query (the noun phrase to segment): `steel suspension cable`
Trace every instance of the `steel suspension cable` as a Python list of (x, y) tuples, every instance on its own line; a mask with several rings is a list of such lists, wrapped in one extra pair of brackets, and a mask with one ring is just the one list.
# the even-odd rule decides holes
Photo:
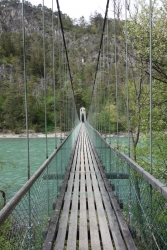
[[(113, 23), (114, 33), (114, 55), (115, 69), (114, 67), (115, 73), (115, 95), (116, 113), (116, 134), (117, 132), (116, 147), (118, 148), (119, 137), (118, 124), (118, 78), (117, 61), (117, 40), (116, 23), (116, 0), (114, 0), (114, 7), (113, 5), (114, 13), (114, 19)], [(115, 183), (116, 187), (114, 188), (117, 190), (115, 190), (118, 203), (119, 204), (121, 203), (120, 190), (120, 177), (119, 179), (120, 171), (120, 162), (118, 158), (116, 160), (116, 170), (118, 178), (117, 179)]]
[[(150, 26), (150, 38), (149, 36), (150, 42), (150, 172), (152, 176), (153, 171), (152, 166), (152, 156), (153, 152), (152, 143), (152, 13), (153, 15), (152, 10), (153, 6), (152, 5), (152, 0), (150, 0), (150, 10), (149, 14)], [(152, 191), (152, 186), (150, 185), (150, 216), (150, 228), (152, 234), (152, 219), (153, 221), (152, 214), (153, 210), (152, 203), (152, 195), (153, 195)], [(151, 239), (151, 248), (152, 250), (153, 239)]]
[(68, 122), (69, 118), (68, 109), (68, 90), (69, 92), (68, 88), (68, 84), (66, 87), (67, 81), (67, 68), (65, 63), (65, 85), (66, 89), (65, 87), (66, 91), (66, 115), (67, 113), (66, 118), (66, 135), (68, 132)]
[(99, 127), (99, 131), (102, 135), (102, 119), (100, 119), (101, 117), (100, 116), (102, 105), (102, 54), (100, 54), (100, 75), (99, 90), (99, 107), (100, 105), (99, 110), (99, 123), (100, 129)]
[[(65, 135), (65, 118), (66, 114), (65, 103), (65, 95), (64, 84), (65, 68), (65, 64), (64, 51), (63, 42), (62, 45), (62, 73), (61, 71), (62, 77), (62, 96), (63, 94), (62, 99), (63, 104), (62, 105), (63, 109), (62, 116), (62, 127)], [(63, 115), (64, 113), (64, 117)]]
[(55, 150), (57, 147), (56, 132), (56, 86), (55, 71), (55, 37), (54, 22), (54, 1), (52, 0), (52, 54), (53, 52), (52, 56), (53, 72), (53, 80), (54, 96), (54, 123), (55, 139)]
[(127, 0), (125, 0), (125, 29), (126, 43), (125, 41), (126, 45), (125, 53), (126, 63), (126, 97), (127, 113), (127, 119), (128, 135), (128, 154), (130, 158), (130, 118), (129, 101), (129, 79), (128, 72), (129, 68), (128, 57), (128, 32), (127, 15)]
[(72, 90), (74, 97), (74, 101), (75, 99), (75, 95), (74, 90), (72, 77), (71, 72), (69, 61), (67, 49), (65, 38), (63, 25), (62, 21), (60, 8), (59, 3), (59, 2), (60, 1), (56, 0), (57, 6), (59, 17), (60, 25), (62, 33), (64, 48), (65, 48), (65, 52), (66, 56), (68, 69), (69, 73), (70, 79)]
[(116, 24), (116, 13), (115, 15), (116, 9), (116, 0), (114, 0), (114, 45), (115, 61), (115, 73), (116, 89), (116, 120), (117, 128), (116, 126), (117, 136), (117, 150), (119, 147), (119, 127), (118, 122), (119, 116), (118, 111), (119, 113), (118, 108), (118, 77), (117, 62), (117, 39)]
[(31, 175), (30, 172), (30, 157), (29, 140), (29, 127), (28, 110), (28, 101), (27, 86), (27, 82), (26, 65), (26, 52), (25, 37), (25, 33), (24, 16), (24, 0), (22, 0), (22, 26), (23, 42), (23, 59), (24, 75), (24, 84), (25, 100), (25, 105), (26, 121), (26, 131), (27, 147), (27, 176), (29, 181)]
[(150, 16), (150, 172), (152, 175), (152, 0), (150, 0), (150, 14), (149, 12)]
[[(107, 75), (108, 73), (107, 82), (107, 88), (108, 92), (107, 90), (108, 98), (108, 103), (109, 107), (108, 114), (109, 112), (108, 117), (108, 133), (110, 136), (110, 118), (111, 114), (110, 103), (110, 69), (109, 54), (109, 18), (108, 18), (107, 19)], [(108, 14), (107, 16), (108, 17)]]
[[(108, 128), (109, 140), (110, 145), (111, 143), (111, 128), (110, 123), (111, 125), (110, 118), (111, 114), (110, 101), (110, 71), (109, 54), (109, 18), (107, 13), (107, 69), (108, 79), (107, 86), (108, 92), (107, 90), (108, 98), (108, 102), (109, 108), (108, 113), (109, 111), (108, 118)], [(112, 174), (111, 170), (112, 166), (111, 154), (111, 150), (110, 149), (108, 157), (109, 169), (110, 176), (109, 179), (110, 185), (111, 183), (111, 172)]]
[[(24, 0), (22, 0), (22, 25), (23, 43), (23, 58), (24, 76), (24, 82), (25, 100), (25, 104), (26, 122), (26, 131), (27, 149), (27, 159), (28, 181), (30, 178), (30, 155), (29, 138), (29, 127), (28, 110), (28, 105), (27, 82), (26, 65), (26, 51), (25, 34), (24, 16)], [(32, 248), (32, 221), (31, 204), (31, 193), (29, 189), (28, 194), (28, 240), (28, 249), (31, 250)]]
[[(130, 121), (129, 98), (129, 82), (128, 84), (129, 79), (128, 72), (129, 68), (128, 55), (128, 32), (127, 15), (127, 11), (128, 7), (127, 0), (125, 0), (125, 27), (126, 45), (126, 52), (125, 50), (126, 56), (125, 54), (126, 62), (126, 87), (127, 109), (127, 118), (128, 136), (128, 154), (130, 158)], [(129, 179), (129, 223), (131, 229), (132, 227), (132, 194), (131, 179)], [(130, 165), (128, 170), (129, 174), (130, 176), (130, 170), (131, 172)]]
[[(105, 102), (105, 60), (104, 62), (105, 57), (105, 53), (104, 49), (105, 47), (104, 38), (105, 38), (103, 35), (103, 46), (102, 44), (103, 50), (103, 58), (102, 56), (103, 61), (102, 66), (103, 70), (102, 73), (103, 71), (103, 76), (102, 87), (102, 89), (104, 85), (102, 100), (102, 104), (104, 105), (104, 108), (106, 103)], [(104, 118), (103, 129), (103, 133), (105, 137), (106, 129), (106, 116), (104, 111)], [(105, 31), (104, 32), (105, 34)], [(103, 120), (103, 117), (102, 118)]]
[(100, 58), (102, 46), (104, 33), (106, 23), (108, 11), (109, 5), (109, 1), (111, 0), (107, 0), (107, 2), (106, 7), (104, 20), (103, 25), (102, 33), (100, 43), (100, 47), (98, 55), (97, 63), (95, 72), (95, 76), (92, 90), (90, 101), (90, 106), (91, 106), (93, 98), (94, 90), (96, 82), (97, 75), (99, 67)]
[[(63, 124), (62, 126), (63, 122), (62, 111), (64, 107), (62, 106), (64, 106), (63, 97), (63, 75), (62, 71), (63, 65), (63, 42), (60, 47), (60, 120), (61, 136), (61, 142), (63, 138), (62, 130), (63, 132)], [(60, 35), (62, 35), (61, 30), (60, 28)], [(60, 17), (59, 19), (59, 25), (60, 23)]]
[(61, 106), (62, 108), (61, 101), (61, 85), (62, 87), (61, 80), (61, 42), (60, 44), (61, 40), (61, 36), (60, 23), (59, 14), (58, 16), (58, 50), (59, 66), (59, 78), (60, 94), (59, 105), (60, 109), (59, 107), (60, 110), (59, 115), (60, 123), (59, 121), (60, 125), (60, 143), (62, 139), (62, 125), (61, 112)]
[(46, 49), (45, 34), (45, 11), (44, 0), (43, 1), (43, 58), (44, 68), (43, 66), (44, 74), (44, 100), (45, 116), (45, 131), (46, 147), (46, 160), (48, 157), (48, 147), (47, 132), (47, 111), (46, 96), (46, 90), (47, 92), (46, 83)]
[[(98, 122), (97, 124), (98, 118), (97, 119), (98, 105), (97, 107), (96, 105), (97, 109), (96, 108), (97, 112), (95, 112), (96, 98), (97, 100), (98, 95), (96, 95), (98, 94), (94, 95), (92, 104), (91, 108), (92, 106), (92, 116), (94, 113), (94, 118), (92, 119), (91, 117), (92, 123), (93, 121), (93, 125), (97, 130)], [(93, 90), (97, 93), (97, 84), (96, 82), (95, 90)]]
[(67, 77), (68, 72), (67, 65), (66, 63), (66, 77), (65, 82), (66, 86), (65, 84), (66, 90), (66, 111), (67, 109), (66, 113), (67, 111), (66, 124), (66, 132), (68, 135), (68, 123), (70, 118), (68, 110), (68, 99), (69, 91)]
[[(107, 30), (108, 18), (108, 14), (107, 12), (107, 17), (105, 29), (105, 36), (103, 36), (103, 86), (102, 84), (103, 90), (103, 94), (102, 98), (104, 98), (103, 101), (103, 106), (101, 106), (105, 108), (101, 111), (103, 112), (104, 109), (104, 115), (103, 128), (103, 134), (105, 141), (107, 138), (107, 123), (106, 119), (107, 115), (106, 117), (107, 103), (107, 95), (106, 90), (107, 84), (106, 80), (107, 82), (107, 76), (105, 67), (106, 61), (106, 59), (108, 55), (106, 53), (105, 39), (107, 35)], [(106, 149), (103, 154), (104, 154), (104, 161), (107, 169), (108, 165), (106, 160), (108, 155), (108, 150)], [(103, 120), (103, 117), (102, 118)]]
[(65, 93), (66, 97), (66, 133), (67, 135), (68, 127), (68, 119), (69, 121), (68, 112), (68, 85), (66, 88), (67, 78), (67, 72), (66, 63), (65, 65), (65, 85), (66, 89), (65, 87), (66, 91)]
[[(47, 95), (46, 91), (47, 93), (46, 80), (46, 49), (45, 32), (45, 11), (44, 0), (43, 1), (43, 62), (44, 66), (43, 64), (44, 76), (44, 102), (45, 118), (45, 135), (46, 151), (46, 159), (48, 159), (48, 146), (47, 129)], [(47, 178), (47, 206), (48, 216), (48, 220), (50, 219), (49, 216), (49, 199), (50, 195), (49, 190), (49, 182)], [(47, 177), (48, 175), (48, 165), (47, 167)]]

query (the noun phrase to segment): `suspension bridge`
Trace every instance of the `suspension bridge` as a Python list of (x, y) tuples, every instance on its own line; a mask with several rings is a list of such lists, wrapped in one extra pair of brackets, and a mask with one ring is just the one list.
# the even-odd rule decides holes
[[(25, 27), (24, 18), (25, 11), (23, 0), (22, 5), (22, 20), (24, 60), (24, 75), (27, 142), (27, 153), (28, 179), (25, 184), (3, 208), (0, 212), (0, 249), (30, 249), (56, 250), (67, 249), (104, 249), (131, 250), (156, 249), (163, 250), (167, 249), (167, 187), (152, 175), (152, 170), (148, 172), (131, 159), (130, 142), (130, 120), (128, 91), (127, 87), (127, 102), (128, 154), (122, 153), (119, 149), (119, 135), (118, 108), (116, 104), (117, 118), (117, 144), (115, 148), (110, 142), (111, 134), (109, 120), (104, 114), (105, 126), (101, 123), (99, 118), (102, 104), (110, 100), (110, 96), (107, 92), (110, 86), (109, 71), (110, 62), (103, 62), (109, 49), (109, 41), (104, 39), (108, 31), (108, 11), (110, 0), (107, 1), (98, 57), (94, 83), (92, 88), (90, 109), (87, 116), (83, 106), (80, 111), (80, 120), (77, 110), (70, 66), (59, 2), (57, 1), (59, 28), (59, 39), (62, 43), (60, 60), (65, 76), (60, 82), (63, 86), (64, 78), (68, 84), (67, 91), (63, 92), (62, 107), (66, 115), (63, 131), (65, 135), (52, 154), (48, 157), (46, 92), (47, 94), (45, 55), (45, 14), (43, 2), (43, 31), (44, 59), (45, 121), (46, 143), (46, 160), (31, 177), (30, 172), (28, 106), (27, 91)], [(56, 138), (56, 101), (55, 94), (56, 90), (55, 65), (53, 57), (54, 109), (55, 131)], [(126, 80), (128, 88), (128, 31), (126, 37)], [(117, 63), (115, 63), (116, 95), (118, 95), (118, 76)], [(52, 15), (53, 45), (53, 56), (54, 52), (55, 31), (54, 26), (54, 15)], [(103, 73), (108, 76), (108, 83), (102, 84)], [(116, 28), (114, 24), (115, 36), (115, 62), (117, 57), (116, 38)], [(115, 21), (116, 0), (113, 5)], [(125, 18), (128, 10), (125, 0)], [(150, 65), (152, 65), (151, 50), (150, 42)], [(150, 87), (152, 83), (152, 76), (150, 72)], [(150, 109), (150, 125), (152, 113)], [(150, 11), (153, 8), (150, 2)], [(128, 27), (125, 21), (126, 32)], [(152, 158), (152, 147), (150, 154)], [(150, 28), (150, 38), (152, 33)], [(110, 105), (108, 110), (110, 114)], [(150, 21), (152, 16), (150, 13)]]

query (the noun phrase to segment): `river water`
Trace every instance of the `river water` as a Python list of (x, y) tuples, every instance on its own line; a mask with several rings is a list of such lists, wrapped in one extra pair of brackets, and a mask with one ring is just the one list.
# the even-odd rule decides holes
[[(15, 193), (26, 183), (27, 179), (27, 142), (25, 138), (12, 139), (4, 138), (0, 138), (0, 163), (1, 161), (0, 168), (0, 190), (5, 191), (6, 195), (7, 201), (12, 198)], [(46, 158), (46, 138), (30, 138), (30, 171), (31, 177), (35, 173), (45, 160)], [(55, 145), (55, 138), (48, 138), (48, 156), (54, 151)], [(116, 138), (108, 138), (107, 141), (111, 143), (115, 146), (116, 144)], [(121, 138), (121, 143), (124, 141), (126, 145), (127, 138)], [(59, 139), (57, 139), (57, 143), (59, 144)], [(0, 193), (0, 195), (0, 201), (2, 198)]]
[[(27, 179), (27, 142), (25, 138), (15, 139), (17, 138), (11, 139), (5, 138), (0, 140), (0, 163), (1, 161), (0, 168), (0, 190), (5, 190), (7, 201), (26, 183)], [(46, 138), (30, 138), (30, 171), (31, 177), (35, 173), (45, 160), (46, 158)], [(48, 152), (49, 156), (54, 150), (55, 146), (55, 138), (48, 138)], [(57, 139), (57, 143), (59, 143), (59, 139)]]

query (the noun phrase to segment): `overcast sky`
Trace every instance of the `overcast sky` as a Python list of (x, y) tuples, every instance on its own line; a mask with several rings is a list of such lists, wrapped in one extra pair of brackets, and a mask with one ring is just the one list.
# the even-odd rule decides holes
[[(105, 11), (106, 7), (107, 0), (59, 0), (60, 10), (64, 13), (68, 14), (72, 19), (77, 18), (77, 19), (83, 16), (87, 19), (85, 20), (89, 20), (89, 18), (90, 14), (95, 12), (96, 9), (97, 11), (97, 12), (102, 14), (104, 16)], [(44, 0), (44, 5), (45, 5), (49, 8), (52, 8), (52, 0)], [(34, 5), (42, 4), (43, 2), (42, 0), (28, 0)], [(57, 9), (56, 0), (54, 0), (54, 7), (55, 11)]]

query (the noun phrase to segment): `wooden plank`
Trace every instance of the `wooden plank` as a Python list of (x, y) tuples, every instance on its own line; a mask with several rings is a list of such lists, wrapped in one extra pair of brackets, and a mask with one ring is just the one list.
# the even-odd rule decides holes
[(88, 235), (87, 220), (87, 216), (86, 199), (85, 182), (85, 173), (84, 156), (84, 135), (82, 131), (82, 137), (81, 154), (81, 172), (80, 189), (80, 214), (79, 231), (79, 249), (82, 250), (88, 250)]
[(111, 239), (107, 222), (106, 217), (103, 206), (100, 193), (98, 187), (97, 180), (95, 176), (96, 175), (92, 175), (93, 184), (95, 196), (97, 210), (99, 223), (101, 236), (102, 241), (103, 249), (113, 249), (113, 247)]
[[(92, 174), (92, 179), (94, 191), (96, 203), (98, 217), (100, 229), (101, 237), (102, 241), (103, 249), (107, 250), (112, 250), (114, 249), (113, 246), (110, 235), (109, 228), (108, 226), (106, 217), (105, 212), (104, 210), (102, 201), (100, 192), (97, 181), (96, 176), (95, 174)], [(94, 167), (91, 156), (89, 150), (88, 151), (88, 157), (90, 166), (90, 170), (94, 171), (97, 169), (94, 169), (95, 165)], [(86, 142), (88, 148), (88, 139)]]
[[(77, 143), (75, 151), (76, 151), (75, 153), (75, 157), (76, 163), (77, 161), (78, 163), (78, 158), (79, 152), (80, 146), (79, 148), (81, 138), (79, 134), (78, 141), (78, 143)], [(75, 172), (75, 168), (77, 167), (77, 163), (75, 165), (74, 163), (71, 169), (71, 172)]]
[(100, 250), (101, 248), (99, 236), (97, 220), (96, 212), (95, 208), (93, 192), (92, 187), (90, 176), (89, 165), (87, 155), (86, 145), (86, 141), (85, 140), (84, 147), (85, 160), (86, 172), (86, 179), (87, 187), (88, 203), (89, 221), (90, 227), (90, 231), (91, 245), (91, 249), (94, 250)]
[[(54, 249), (57, 250), (62, 249), (64, 248), (66, 233), (68, 221), (69, 213), (70, 204), (71, 200), (71, 196), (74, 179), (74, 173), (70, 173), (70, 179), (68, 183), (68, 186), (66, 194), (65, 199), (64, 205), (61, 218), (60, 217), (60, 222), (57, 236), (56, 240), (56, 244)], [(77, 158), (77, 149), (80, 139), (79, 137), (78, 142), (76, 148), (75, 155), (72, 167), (72, 169), (74, 169), (76, 164)]]
[(71, 178), (69, 182), (67, 191), (65, 199), (65, 201), (62, 213), (60, 220), (60, 223), (58, 232), (56, 242), (55, 250), (62, 249), (64, 248), (64, 244), (65, 240), (67, 226), (69, 214), (69, 211), (71, 199), (71, 193), (73, 185), (74, 173), (70, 173)]
[[(75, 177), (74, 188), (72, 202), (72, 206), (70, 219), (69, 226), (68, 235), (67, 248), (65, 249), (69, 250), (73, 250), (76, 249), (76, 245), (77, 231), (78, 213), (78, 203), (79, 185), (79, 177), (80, 159), (81, 141), (81, 135), (80, 137), (80, 142), (78, 146), (79, 147), (78, 152), (77, 162), (76, 167)], [(73, 171), (75, 171), (75, 168), (73, 168)]]
[[(111, 208), (111, 205), (110, 200), (105, 188), (103, 180), (98, 177), (98, 179), (100, 186), (101, 192), (103, 199), (106, 210), (109, 223), (110, 227), (114, 242), (115, 246), (117, 250), (126, 250), (126, 247), (123, 239), (119, 228), (117, 219), (113, 210), (113, 208)], [(98, 173), (97, 175), (99, 175)]]

